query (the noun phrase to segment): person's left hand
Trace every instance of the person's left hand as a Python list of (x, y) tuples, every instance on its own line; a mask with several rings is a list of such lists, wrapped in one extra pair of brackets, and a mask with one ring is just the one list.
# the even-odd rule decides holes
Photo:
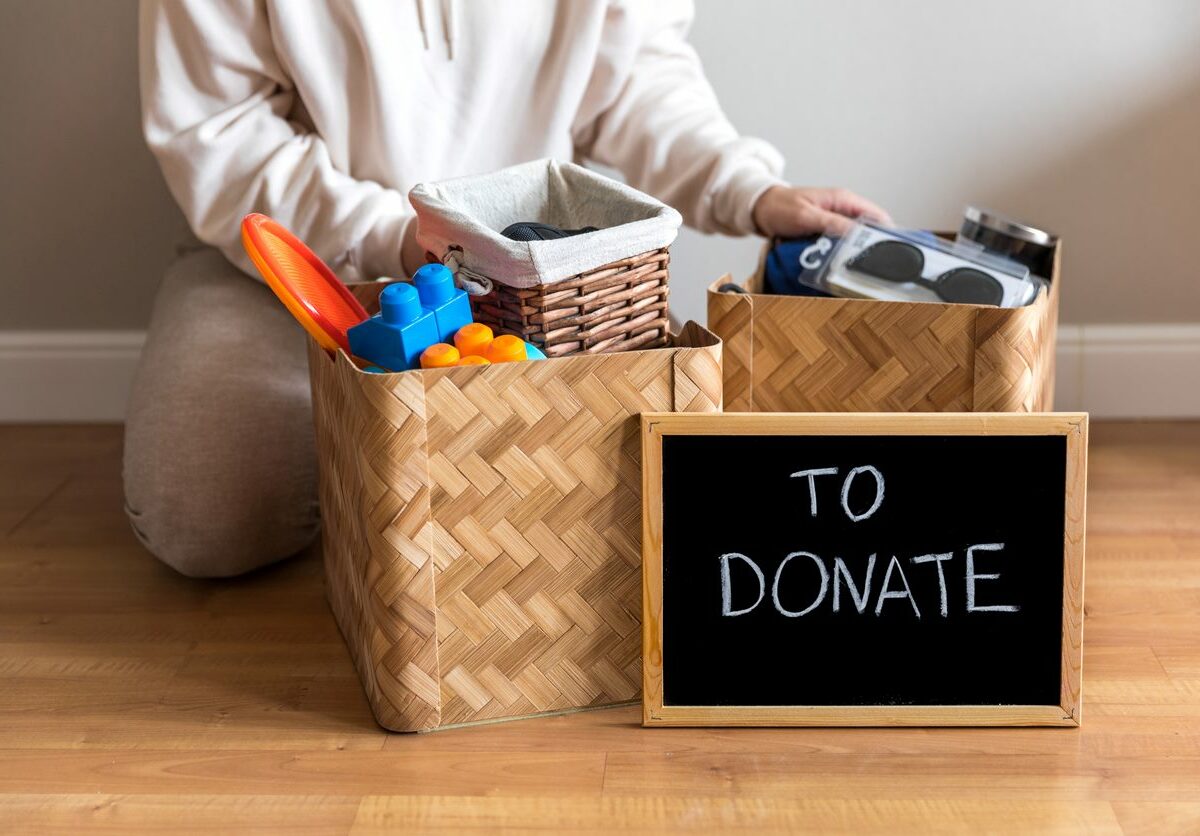
[(786, 186), (774, 186), (765, 191), (756, 202), (753, 209), (753, 219), (760, 232), (767, 237), (797, 238), (820, 234), (840, 236), (849, 231), (855, 219), (860, 217), (889, 225), (893, 222), (887, 212), (872, 202), (848, 190), (840, 188), (810, 188)]

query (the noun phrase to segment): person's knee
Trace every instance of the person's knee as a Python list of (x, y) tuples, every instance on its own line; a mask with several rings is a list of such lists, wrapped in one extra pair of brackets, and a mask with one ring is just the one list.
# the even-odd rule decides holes
[(314, 502), (299, 508), (270, 507), (260, 502), (237, 511), (200, 493), (190, 491), (185, 482), (154, 484), (127, 484), (126, 512), (136, 536), (153, 555), (166, 565), (186, 576), (196, 578), (219, 578), (240, 575), (291, 556), (305, 549), (313, 540), (319, 528), (319, 521)]
[(148, 549), (164, 562), (188, 576), (213, 577), (236, 575), (295, 554), (309, 544), (317, 530), (316, 465), (306, 358), (302, 333), (270, 293), (212, 254), (199, 251), (176, 263), (160, 290), (127, 410), (124, 459), (126, 503), (135, 532)]
[(311, 437), (298, 427), (279, 427), (275, 433), (232, 429), (215, 436), (177, 426), (179, 409), (170, 409), (165, 416), (142, 413), (128, 417), (124, 469), (126, 510), (135, 534), (151, 553), (169, 566), (190, 577), (226, 577), (242, 574), (293, 555), (310, 545), (319, 527), (315, 456)]

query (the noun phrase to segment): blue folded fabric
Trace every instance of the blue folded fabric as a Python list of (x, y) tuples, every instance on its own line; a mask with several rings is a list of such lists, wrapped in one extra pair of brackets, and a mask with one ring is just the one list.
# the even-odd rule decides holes
[(798, 239), (777, 240), (767, 255), (764, 267), (764, 283), (766, 291), (773, 294), (826, 297), (832, 295), (812, 286), (813, 281), (834, 249), (839, 239), (826, 236), (815, 236)]

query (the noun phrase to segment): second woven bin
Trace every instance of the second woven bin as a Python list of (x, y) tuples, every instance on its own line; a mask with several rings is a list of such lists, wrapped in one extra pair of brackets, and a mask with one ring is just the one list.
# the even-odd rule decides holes
[[(537, 345), (549, 356), (604, 353), (662, 346), (668, 344), (668, 247), (677, 234), (681, 219), (675, 210), (634, 189), (572, 163), (541, 159), (490, 174), (416, 186), (409, 195), (418, 217), (418, 239), (431, 259), (450, 265), (460, 285), (470, 292), (475, 318), (499, 332), (514, 334)], [(556, 240), (514, 242), (499, 231), (517, 221), (533, 221), (566, 228), (597, 227), (595, 232)]]
[(791, 296), (764, 293), (762, 265), (744, 285), (746, 293), (719, 292), (729, 277), (716, 281), (708, 290), (708, 325), (724, 343), (723, 365), (725, 412), (913, 411), (1034, 412), (1053, 409), (1057, 319), (1061, 278), (1061, 247), (1055, 256), (1050, 288), (1025, 307), (1003, 308), (981, 305)]

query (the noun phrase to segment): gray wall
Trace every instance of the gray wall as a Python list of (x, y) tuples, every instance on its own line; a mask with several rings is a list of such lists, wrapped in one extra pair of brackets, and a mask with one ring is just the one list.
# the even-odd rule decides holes
[[(956, 0), (817, 2), (813, 0), (700, 0), (693, 37), (728, 113), (745, 132), (771, 138), (789, 157), (788, 175), (798, 183), (845, 185), (872, 196), (912, 226), (954, 227), (963, 203), (982, 203), (1058, 230), (1066, 238), (1067, 266), (1063, 318), (1070, 322), (1200, 322), (1193, 242), (1200, 224), (1200, 4), (1188, 0), (1149, 0), (1139, 3), (1025, 0), (986, 4)], [(140, 139), (136, 79), (136, 4), (131, 0), (0, 0), (0, 273), (6, 293), (0, 308), (0, 329), (139, 329), (146, 323), (153, 290), (185, 227)], [(703, 318), (702, 287), (719, 272), (746, 273), (753, 265), (756, 243), (684, 234), (674, 249), (674, 306), (682, 316)]]
[(140, 137), (136, 37), (137, 4), (132, 0), (0, 0), (0, 247), (0, 271), (6, 296), (0, 304), (0, 329), (138, 329), (147, 322), (154, 289), (185, 225)]

